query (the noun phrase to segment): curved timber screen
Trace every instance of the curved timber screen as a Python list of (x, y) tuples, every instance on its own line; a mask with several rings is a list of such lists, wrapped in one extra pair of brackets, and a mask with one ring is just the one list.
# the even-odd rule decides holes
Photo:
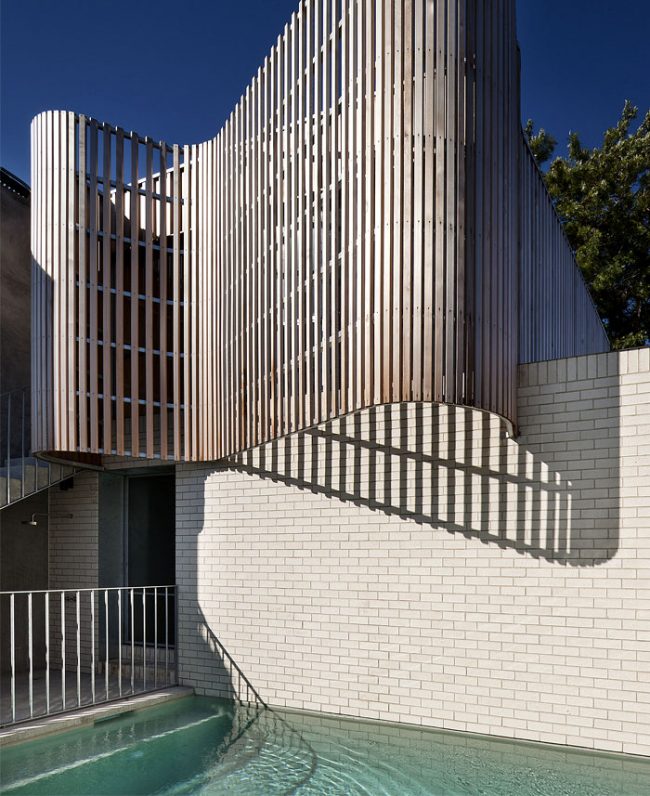
[[(520, 257), (520, 222), (522, 139), (519, 123), (518, 68), (513, 1), (441, 0), (305, 0), (293, 16), (216, 139), (199, 145), (171, 147), (73, 113), (45, 112), (33, 121), (34, 391), (34, 450), (70, 455), (112, 454), (179, 460), (212, 460), (369, 405), (412, 400), (456, 403), (493, 411), (516, 424), (520, 261), (533, 271), (537, 261)], [(536, 309), (542, 328), (548, 318), (542, 305)], [(561, 270), (573, 280), (575, 267)]]

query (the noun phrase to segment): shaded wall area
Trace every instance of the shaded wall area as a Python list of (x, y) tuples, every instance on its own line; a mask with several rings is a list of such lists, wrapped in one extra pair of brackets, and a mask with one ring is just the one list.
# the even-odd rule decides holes
[[(47, 492), (42, 492), (2, 510), (0, 514), (0, 591), (29, 590), (48, 589), (48, 528), (47, 523), (48, 501)], [(25, 671), (28, 667), (28, 634), (27, 601), (25, 596), (17, 596), (15, 604), (15, 651), (17, 671)], [(11, 667), (10, 646), (10, 613), (9, 598), (3, 597), (1, 602), (0, 631), (1, 642), (0, 663), (2, 672), (9, 672)], [(44, 611), (42, 601), (36, 600), (33, 607), (33, 619), (36, 643), (33, 654), (40, 659), (45, 654), (44, 639)], [(33, 513), (37, 513), (38, 526), (23, 525), (23, 521), (31, 519)]]
[(647, 599), (650, 534), (647, 515), (649, 473), (641, 455), (648, 444), (647, 407), (650, 395), (649, 349), (539, 363), (520, 367), (519, 407), (522, 436), (510, 440), (500, 419), (471, 409), (414, 404), (374, 408), (317, 427), (216, 465), (177, 466), (177, 566), (182, 680), (208, 693), (221, 691), (208, 638), (217, 638), (268, 704), (620, 751), (649, 754), (650, 722), (643, 710), (646, 678), (638, 662), (648, 653), (648, 624), (638, 620), (638, 600)]
[(3, 169), (0, 172), (0, 387), (0, 394), (30, 385), (31, 254), (30, 249), (30, 195), (29, 188)]

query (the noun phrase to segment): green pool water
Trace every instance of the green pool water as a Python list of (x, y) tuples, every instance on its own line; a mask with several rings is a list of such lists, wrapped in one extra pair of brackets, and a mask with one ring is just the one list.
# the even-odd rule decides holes
[(549, 747), (509, 742), (462, 734), (278, 711), (262, 708), (239, 707), (222, 700), (192, 696), (154, 709), (128, 714), (90, 727), (11, 747), (1, 751), (0, 780), (3, 794), (89, 795), (176, 794), (221, 794), (253, 796), (292, 794), (319, 796), (462, 794), (500, 796), (618, 794), (626, 796), (650, 794), (650, 761), (620, 756), (591, 754), (564, 747)]

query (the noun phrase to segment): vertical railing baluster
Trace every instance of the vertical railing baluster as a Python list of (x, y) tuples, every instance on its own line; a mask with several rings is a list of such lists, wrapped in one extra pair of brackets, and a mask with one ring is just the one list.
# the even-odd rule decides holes
[(11, 592), (10, 599), (10, 648), (11, 670), (11, 697), (12, 721), (16, 722), (16, 676), (15, 653), (15, 595)]
[(106, 700), (109, 700), (109, 612), (108, 589), (104, 589), (105, 624), (105, 688)]
[(11, 393), (8, 393), (7, 398), (7, 446), (6, 450), (7, 472), (6, 490), (7, 494), (7, 504), (11, 503)]
[(157, 587), (154, 587), (154, 688), (158, 687), (157, 686), (157, 657), (158, 635), (157, 601), (158, 601)]
[(122, 592), (122, 588), (118, 588), (118, 595), (118, 688), (119, 696), (122, 697)]
[(81, 638), (80, 629), (81, 631), (80, 622), (80, 593), (77, 589), (76, 596), (76, 644), (77, 666), (76, 672), (77, 676), (77, 705), (81, 706)]
[(25, 446), (25, 389), (23, 389), (21, 395), (21, 440), (21, 498), (25, 498), (25, 453), (26, 455)]
[[(103, 590), (104, 610), (104, 701), (127, 693), (122, 667), (128, 662), (128, 651), (123, 651), (130, 614), (131, 650), (131, 695), (136, 693), (136, 661), (135, 601), (136, 591), (140, 591), (142, 600), (141, 657), (142, 675), (137, 694), (178, 682), (177, 644), (172, 647), (172, 637), (177, 631), (178, 622), (175, 585), (153, 586), (111, 588), (72, 589), (14, 592), (1, 593), (9, 600), (9, 632), (11, 679), (11, 723), (29, 718), (75, 709), (89, 703), (97, 704), (97, 673), (101, 658), (101, 629), (99, 623), (99, 595)], [(27, 610), (26, 624), (28, 661), (26, 699), (21, 694), (18, 683), (16, 625), (16, 595), (25, 595)], [(83, 592), (88, 592), (90, 603), (90, 696), (82, 676), (83, 646), (88, 641), (82, 615), (84, 601)], [(52, 675), (56, 673), (59, 657), (57, 642), (56, 616), (56, 594), (59, 594), (60, 624), (61, 705), (52, 690)], [(76, 672), (76, 699), (67, 695), (67, 661), (68, 645), (72, 657), (76, 656), (76, 668), (70, 670)], [(36, 674), (36, 656), (43, 642), (45, 663), (44, 692), (40, 690)], [(117, 660), (118, 672), (116, 687), (112, 694), (111, 675), (111, 639), (118, 644)], [(40, 633), (40, 622), (34, 608), (34, 594), (43, 596), (44, 622), (42, 634), (35, 639), (35, 632)], [(111, 637), (111, 591), (116, 591), (117, 637)], [(153, 653), (152, 658), (153, 678), (149, 677), (148, 632), (152, 635)], [(74, 594), (74, 617), (67, 621), (67, 603), (73, 601)], [(159, 666), (163, 665), (160, 647), (164, 642), (164, 676), (159, 678)], [(154, 610), (149, 617), (148, 601), (153, 598)], [(71, 645), (67, 638), (68, 624), (71, 631)], [(164, 621), (164, 641), (159, 625)], [(164, 613), (158, 604), (164, 598)], [(73, 621), (77, 636), (72, 637)], [(70, 691), (74, 695), (74, 685), (70, 682)], [(148, 626), (153, 621), (153, 632)]]
[(134, 589), (130, 588), (130, 602), (131, 624), (130, 630), (131, 640), (131, 694), (135, 693), (134, 666), (135, 659), (134, 648), (134, 634), (135, 636), (134, 628)]
[(49, 603), (49, 592), (45, 592), (45, 644), (46, 666), (45, 680), (46, 690), (46, 713), (50, 714), (50, 626)]
[(178, 611), (177, 588), (174, 584), (172, 588), (172, 595), (174, 611), (173, 615), (174, 627), (174, 677), (173, 684), (178, 685), (178, 670), (179, 664), (178, 651), (179, 647), (178, 640)]
[(92, 704), (96, 704), (96, 657), (95, 648), (96, 644), (95, 631), (95, 590), (91, 588), (90, 595), (90, 608), (91, 618), (90, 622), (91, 628), (91, 692)]
[(65, 590), (61, 592), (60, 600), (61, 614), (62, 653), (61, 685), (62, 693), (62, 709), (65, 710), (66, 704), (66, 654), (65, 631)]
[(142, 640), (143, 676), (143, 690), (146, 691), (146, 590), (143, 586), (142, 593), (143, 617)]
[(168, 595), (168, 587), (165, 585), (165, 684), (169, 686), (169, 610), (168, 606), (169, 602)]
[(33, 597), (32, 592), (29, 592), (27, 597), (28, 607), (28, 649), (29, 671), (29, 703), (30, 717), (33, 717), (33, 676), (34, 672), (33, 667)]

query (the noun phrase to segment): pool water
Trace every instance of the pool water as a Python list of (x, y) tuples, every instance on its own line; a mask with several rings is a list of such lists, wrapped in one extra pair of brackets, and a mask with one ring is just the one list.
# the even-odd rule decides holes
[(3, 749), (0, 776), (2, 794), (87, 795), (182, 794), (265, 796), (292, 794), (303, 796), (407, 796), (439, 794), (498, 796), (565, 796), (650, 794), (650, 760), (588, 753), (565, 747), (545, 747), (448, 732), (288, 712), (261, 707), (240, 707), (221, 699), (190, 697), (156, 708), (127, 714), (81, 729)]

